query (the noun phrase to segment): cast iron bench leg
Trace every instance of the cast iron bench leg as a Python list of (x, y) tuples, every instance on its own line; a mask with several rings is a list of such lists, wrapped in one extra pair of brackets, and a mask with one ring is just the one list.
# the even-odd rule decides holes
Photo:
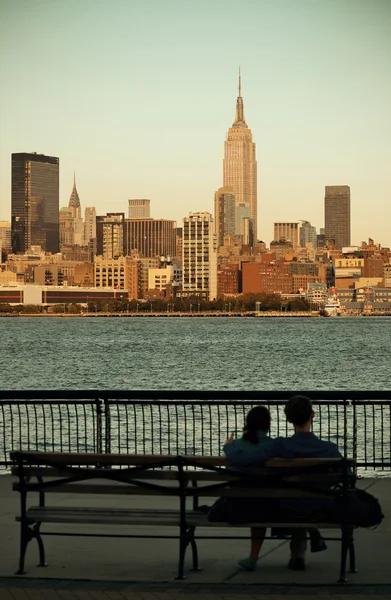
[(34, 536), (36, 539), (38, 545), (39, 555), (39, 562), (38, 567), (46, 567), (47, 565), (45, 555), (45, 550), (43, 541), (40, 534), (40, 529), (41, 523), (37, 523), (34, 527)]
[(20, 548), (19, 565), (16, 574), (20, 575), (24, 575), (26, 572), (24, 568), (25, 562), (25, 556), (28, 544), (31, 538), (31, 532), (28, 526), (21, 524), (20, 539)]
[(356, 566), (355, 554), (354, 535), (354, 529), (350, 530), (349, 551), (349, 572), (352, 573), (356, 573), (358, 572)]
[(350, 528), (346, 527), (342, 527), (341, 551), (340, 574), (339, 578), (338, 583), (344, 583), (347, 581), (346, 574), (346, 563), (348, 550), (350, 546)]
[(190, 527), (188, 532), (189, 536), (189, 542), (191, 546), (192, 552), (192, 560), (193, 564), (192, 571), (200, 571), (198, 559), (198, 553), (197, 544), (195, 538), (195, 527)]
[(184, 572), (184, 563), (187, 545), (188, 545), (187, 534), (186, 529), (181, 527), (180, 533), (179, 556), (178, 575), (174, 578), (177, 580), (181, 580), (185, 579)]

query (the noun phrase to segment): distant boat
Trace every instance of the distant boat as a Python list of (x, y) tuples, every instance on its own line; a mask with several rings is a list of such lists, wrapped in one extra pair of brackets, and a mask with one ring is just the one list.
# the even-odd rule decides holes
[(333, 295), (328, 297), (328, 299), (325, 304), (324, 311), (324, 315), (330, 317), (335, 317), (339, 315), (340, 313), (340, 303), (337, 296)]

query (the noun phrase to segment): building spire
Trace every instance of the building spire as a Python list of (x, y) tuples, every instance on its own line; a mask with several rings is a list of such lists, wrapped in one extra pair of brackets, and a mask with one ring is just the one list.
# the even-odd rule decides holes
[(241, 71), (239, 66), (239, 77), (238, 94), (236, 106), (236, 111), (235, 120), (233, 124), (233, 128), (247, 128), (247, 125), (245, 121), (244, 115), (244, 111), (243, 100), (241, 94)]
[(72, 191), (69, 202), (69, 208), (76, 210), (79, 209), (80, 211), (81, 206), (79, 197), (76, 186), (75, 175), (75, 170), (74, 173), (74, 182)]

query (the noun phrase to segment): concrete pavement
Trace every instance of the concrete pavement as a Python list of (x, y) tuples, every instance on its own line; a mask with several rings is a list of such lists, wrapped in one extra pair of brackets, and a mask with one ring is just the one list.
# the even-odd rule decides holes
[[(42, 569), (36, 566), (38, 556), (36, 544), (32, 542), (28, 548), (26, 562), (27, 576), (15, 576), (19, 551), (19, 526), (14, 520), (19, 511), (19, 495), (11, 490), (12, 480), (11, 475), (0, 476), (0, 528), (1, 534), (0, 599), (60, 598), (70, 600), (74, 598), (128, 598), (146, 600), (174, 600), (179, 595), (213, 596), (233, 600), (235, 596), (278, 595), (326, 595), (332, 593), (334, 598), (354, 594), (357, 598), (361, 594), (376, 593), (380, 597), (384, 594), (391, 598), (391, 526), (387, 517), (391, 512), (391, 479), (361, 480), (360, 486), (370, 490), (381, 502), (386, 518), (377, 530), (359, 530), (356, 535), (357, 563), (359, 573), (349, 576), (349, 585), (340, 587), (335, 585), (338, 574), (340, 543), (329, 542), (329, 550), (319, 554), (308, 554), (306, 572), (293, 572), (286, 569), (289, 552), (287, 542), (274, 540), (265, 542), (257, 570), (253, 573), (241, 572), (236, 566), (236, 559), (246, 556), (248, 549), (247, 540), (200, 540), (198, 544), (202, 571), (193, 573), (188, 569), (186, 582), (175, 581), (178, 552), (178, 540), (128, 539), (48, 536), (44, 538), (49, 566)], [(78, 496), (62, 494), (50, 497), (50, 505), (82, 504), (86, 506), (144, 506), (159, 502), (160, 507), (175, 506), (175, 500), (168, 498), (114, 497)], [(117, 526), (81, 526), (78, 532), (130, 533), (130, 528)], [(246, 529), (234, 529), (235, 537), (249, 533)], [(46, 525), (43, 530), (60, 530), (60, 526), (56, 524), (50, 527)], [(146, 533), (146, 528), (132, 528), (132, 533)], [(214, 530), (208, 529), (205, 534), (213, 535)], [(187, 566), (190, 570), (190, 552)], [(54, 594), (50, 596), (48, 584)], [(102, 597), (103, 591), (111, 594)], [(233, 530), (223, 530), (228, 535)], [(173, 528), (169, 533), (177, 533)]]

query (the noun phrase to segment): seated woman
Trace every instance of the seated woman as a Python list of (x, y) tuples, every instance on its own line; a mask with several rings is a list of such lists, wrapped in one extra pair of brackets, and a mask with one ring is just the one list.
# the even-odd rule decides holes
[[(251, 409), (247, 415), (242, 437), (235, 441), (236, 448), (243, 452), (254, 450), (254, 445), (259, 445), (270, 441), (269, 433), (271, 420), (269, 410), (264, 406), (260, 405)], [(248, 557), (238, 560), (239, 567), (245, 570), (254, 571), (266, 533), (266, 528), (260, 527), (251, 527), (251, 538), (250, 553)], [(311, 529), (309, 532), (311, 543), (311, 552), (318, 552), (326, 549), (327, 547), (321, 535), (317, 529)], [(259, 498), (259, 503), (260, 513), (262, 513), (262, 508), (263, 504)], [(258, 515), (262, 519), (262, 514)]]

